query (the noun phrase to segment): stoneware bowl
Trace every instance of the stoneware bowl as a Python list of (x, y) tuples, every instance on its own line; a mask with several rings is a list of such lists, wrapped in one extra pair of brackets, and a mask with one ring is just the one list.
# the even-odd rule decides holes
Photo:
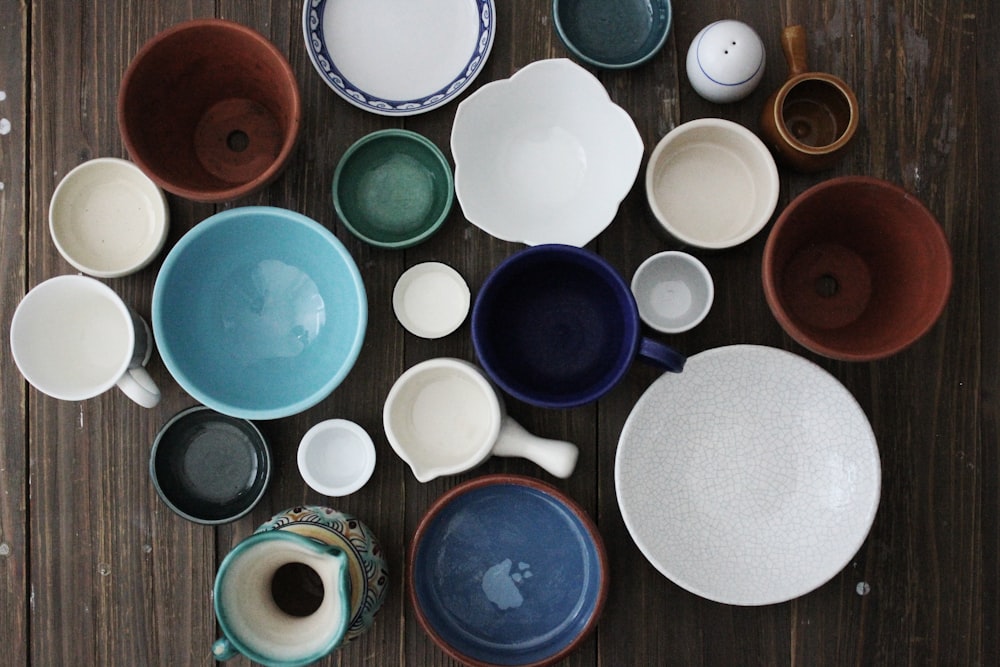
[(663, 230), (684, 244), (707, 249), (723, 249), (741, 244), (756, 235), (770, 220), (778, 202), (779, 182), (777, 167), (769, 150), (753, 132), (735, 122), (714, 118), (702, 118), (678, 125), (660, 140), (649, 158), (645, 178), (646, 195), (651, 211)]
[(312, 426), (301, 439), (297, 452), (297, 462), (300, 473), (309, 487), (321, 494), (336, 497), (349, 495), (361, 489), (371, 477), (376, 464), (376, 451), (371, 437), (359, 424), (343, 419), (329, 419)]
[(249, 513), (265, 493), (271, 477), (272, 461), (268, 443), (258, 428), (249, 421), (223, 415), (203, 406), (196, 406), (182, 411), (170, 419), (157, 433), (151, 451), (149, 469), (153, 485), (161, 499), (172, 511), (193, 522), (205, 524), (219, 524), (231, 522)]
[(528, 477), (489, 474), (466, 482), (441, 495), (424, 515), (411, 542), (408, 557), (410, 599), (420, 625), (444, 652), (467, 665), (548, 665), (562, 660), (578, 647), (597, 624), (608, 590), (608, 566), (603, 542), (593, 522), (573, 500), (551, 486)]
[(163, 191), (134, 164), (125, 160), (105, 157), (90, 160), (75, 167), (63, 177), (53, 194), (49, 208), (49, 227), (51, 236), (58, 251), (73, 267), (89, 275), (102, 278), (120, 277), (138, 271), (148, 265), (162, 250), (169, 228), (169, 209)]
[(711, 274), (702, 262), (690, 254), (678, 251), (665, 251), (653, 255), (644, 260), (636, 270), (631, 281), (631, 290), (635, 298), (640, 318), (650, 327), (664, 333), (680, 333), (691, 329), (701, 323), (710, 311), (714, 300), (714, 284)]
[(342, 223), (357, 237), (373, 245), (389, 248), (411, 247), (427, 239), (439, 229), (449, 214), (454, 197), (453, 175), (447, 159), (434, 143), (418, 133), (401, 129), (385, 129), (366, 135), (349, 147), (340, 160), (334, 173), (332, 191), (335, 208)]
[(945, 234), (933, 215), (917, 198), (895, 185), (872, 177), (844, 176), (819, 183), (797, 196), (782, 212), (771, 231), (763, 253), (762, 278), (767, 304), (785, 331), (803, 346), (821, 355), (848, 361), (868, 361), (895, 354), (916, 341), (934, 325), (946, 306), (953, 275), (951, 252)]
[(559, 243), (581, 247), (590, 242), (613, 221), (621, 202), (632, 187), (642, 162), (643, 142), (628, 112), (613, 103), (601, 82), (588, 71), (566, 58), (534, 61), (507, 79), (486, 83), (459, 105), (451, 133), (451, 146), (455, 164), (456, 195), (467, 220), (498, 239), (529, 244)]
[(666, 41), (672, 24), (671, 4), (669, 0), (652, 0), (648, 2), (609, 2), (605, 0), (553, 0), (552, 10), (555, 29), (561, 41), (573, 56), (588, 64), (605, 69), (623, 69), (637, 66), (650, 60), (659, 52)]
[(347, 375), (359, 354), (367, 323), (367, 298), (357, 266), (341, 242), (319, 223), (292, 211), (270, 207), (243, 207), (222, 211), (197, 224), (178, 241), (164, 260), (153, 289), (152, 306), (153, 332), (164, 364), (183, 389), (200, 402), (224, 414), (251, 419), (271, 419), (295, 414), (311, 407), (329, 395)]
[(318, 75), (343, 100), (366, 111), (387, 116), (405, 116), (431, 111), (457, 98), (481, 73), (492, 47), (496, 31), (494, 0), (413, 0), (403, 3), (381, 0), (360, 3), (342, 0), (311, 0), (303, 3), (303, 29), (307, 53)]
[(734, 20), (720, 20), (705, 26), (692, 41), (686, 57), (686, 70), (690, 84), (701, 97), (716, 103), (730, 103), (743, 99), (752, 93), (761, 81), (765, 70), (766, 54), (763, 42), (757, 33), (747, 24)]
[(716, 602), (737, 605), (764, 605), (785, 602), (814, 590), (842, 571), (860, 549), (875, 519), (881, 492), (881, 466), (877, 442), (865, 414), (846, 387), (821, 367), (790, 352), (762, 346), (737, 345), (711, 349), (692, 356), (684, 374), (659, 377), (641, 396), (625, 421), (616, 451), (614, 476), (617, 499), (626, 528), (641, 552), (656, 569), (682, 588)]
[(264, 187), (277, 177), (290, 158), (300, 132), (301, 103), (295, 76), (283, 54), (260, 34), (244, 26), (222, 19), (199, 19), (178, 24), (154, 36), (139, 50), (127, 69), (121, 83), (118, 100), (118, 122), (123, 141), (132, 160), (164, 190), (200, 202), (223, 202), (238, 199)]

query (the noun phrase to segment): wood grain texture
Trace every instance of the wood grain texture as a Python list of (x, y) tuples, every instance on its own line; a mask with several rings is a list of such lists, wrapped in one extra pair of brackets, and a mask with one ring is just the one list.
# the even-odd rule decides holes
[[(659, 138), (682, 122), (706, 116), (730, 119), (754, 129), (765, 98), (788, 76), (778, 40), (783, 24), (806, 26), (810, 67), (836, 74), (854, 86), (864, 116), (848, 157), (829, 172), (807, 176), (782, 170), (779, 208), (815, 182), (840, 174), (869, 174), (900, 184), (930, 207), (944, 227), (955, 257), (955, 286), (945, 316), (923, 340), (893, 358), (864, 365), (836, 362), (811, 355), (785, 335), (770, 314), (760, 287), (760, 259), (767, 231), (734, 250), (698, 254), (716, 278), (716, 305), (693, 332), (657, 337), (688, 354), (739, 342), (785, 348), (821, 364), (845, 384), (868, 414), (879, 442), (883, 471), (882, 504), (869, 538), (844, 570), (819, 589), (787, 604), (744, 608), (715, 604), (688, 593), (658, 573), (633, 544), (617, 506), (613, 475), (617, 439), (632, 407), (659, 372), (637, 362), (620, 385), (595, 405), (553, 412), (508, 400), (509, 413), (533, 433), (576, 442), (582, 449), (577, 471), (569, 480), (555, 480), (526, 461), (493, 458), (473, 471), (421, 484), (391, 450), (382, 428), (381, 405), (396, 376), (431, 356), (474, 359), (468, 323), (443, 340), (428, 341), (406, 334), (393, 317), (390, 295), (397, 276), (418, 261), (442, 260), (463, 273), (474, 293), (494, 266), (521, 246), (493, 239), (467, 222), (457, 201), (439, 234), (408, 250), (386, 250), (362, 244), (336, 219), (329, 188), (338, 159), (353, 141), (378, 128), (403, 127), (426, 135), (451, 158), (449, 139), (457, 103), (402, 120), (375, 116), (345, 103), (314, 73), (302, 39), (301, 4), (274, 0), (202, 0), (60, 3), (39, 1), (0, 4), (0, 60), (20, 66), (0, 68), (0, 116), (12, 122), (10, 134), (0, 135), (0, 274), (7, 276), (0, 299), (4, 338), (14, 308), (26, 289), (51, 276), (73, 272), (52, 246), (47, 229), (48, 200), (68, 169), (93, 156), (125, 156), (114, 108), (120, 78), (136, 50), (155, 33), (187, 18), (217, 16), (245, 24), (264, 34), (289, 58), (304, 101), (301, 139), (289, 167), (269, 188), (246, 199), (215, 207), (171, 197), (170, 245), (216, 210), (250, 204), (286, 206), (334, 230), (356, 260), (367, 288), (369, 319), (365, 344), (353, 371), (331, 396), (303, 414), (258, 424), (271, 442), (276, 468), (270, 492), (248, 517), (218, 529), (186, 523), (161, 504), (148, 480), (148, 452), (156, 431), (175, 412), (194, 404), (155, 355), (149, 369), (164, 393), (160, 407), (144, 411), (116, 391), (79, 404), (55, 401), (24, 385), (4, 345), (0, 350), (0, 560), (2, 665), (208, 665), (216, 632), (211, 587), (220, 559), (271, 515), (293, 505), (320, 503), (354, 514), (371, 527), (386, 550), (392, 577), (389, 597), (372, 630), (318, 665), (454, 666), (418, 626), (407, 596), (405, 553), (424, 510), (444, 491), (481, 473), (512, 472), (543, 478), (572, 496), (595, 518), (608, 548), (612, 585), (602, 623), (565, 665), (987, 665), (1000, 663), (1000, 526), (1000, 348), (1000, 236), (995, 229), (1000, 200), (998, 36), (1000, 12), (989, 0), (894, 0), (890, 2), (818, 0), (675, 2), (672, 33), (661, 53), (639, 69), (617, 72), (591, 70), (635, 121), (648, 157)], [(689, 85), (684, 64), (689, 43), (702, 27), (719, 18), (739, 18), (759, 31), (767, 51), (767, 70), (758, 90), (740, 103), (719, 106), (701, 99)], [(336, 416), (359, 422), (374, 438), (379, 464), (365, 488), (346, 498), (326, 498), (308, 489), (298, 474), (294, 455), (300, 438), (313, 423)], [(473, 90), (541, 58), (569, 56), (554, 32), (549, 0), (497, 3), (497, 43)], [(680, 247), (658, 231), (646, 205), (642, 172), (611, 225), (591, 245), (627, 278), (649, 253)], [(148, 319), (152, 289), (161, 259), (134, 276), (106, 281)]]

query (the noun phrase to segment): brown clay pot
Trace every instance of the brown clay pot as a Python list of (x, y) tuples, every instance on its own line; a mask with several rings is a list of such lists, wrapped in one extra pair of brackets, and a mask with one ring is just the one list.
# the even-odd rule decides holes
[(766, 301), (779, 323), (792, 338), (813, 352), (839, 360), (866, 361), (891, 356), (913, 343), (931, 328), (945, 308), (953, 277), (951, 252), (944, 232), (930, 211), (917, 199), (898, 186), (872, 177), (849, 176), (827, 180), (801, 193), (781, 213), (768, 237), (763, 256), (762, 276)]
[(767, 100), (760, 118), (761, 134), (779, 162), (800, 172), (814, 172), (829, 168), (842, 158), (858, 127), (860, 114), (855, 93), (843, 80), (831, 74), (810, 71), (807, 62), (806, 32), (801, 25), (785, 27), (781, 35), (783, 50), (789, 71), (789, 78)]
[(130, 157), (152, 180), (169, 192), (195, 201), (216, 203), (239, 199), (267, 185), (281, 172), (290, 157), (300, 132), (301, 104), (296, 78), (283, 54), (262, 35), (242, 25), (219, 19), (200, 19), (181, 23), (154, 36), (139, 50), (126, 71), (120, 87), (118, 102), (119, 129)]

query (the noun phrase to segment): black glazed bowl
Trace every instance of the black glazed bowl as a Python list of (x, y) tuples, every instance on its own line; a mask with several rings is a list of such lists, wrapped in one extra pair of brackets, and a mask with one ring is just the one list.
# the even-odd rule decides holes
[(224, 415), (204, 406), (196, 406), (184, 410), (172, 417), (159, 431), (154, 441), (150, 457), (150, 476), (158, 495), (170, 509), (185, 519), (202, 524), (221, 524), (233, 521), (247, 514), (263, 496), (270, 481), (272, 464), (270, 451), (266, 439), (253, 423), (247, 420)]

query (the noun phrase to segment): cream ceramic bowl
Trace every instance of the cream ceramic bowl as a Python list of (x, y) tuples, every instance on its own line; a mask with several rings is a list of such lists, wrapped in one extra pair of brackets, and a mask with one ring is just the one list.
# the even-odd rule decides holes
[(133, 163), (122, 159), (106, 157), (89, 160), (79, 165), (66, 174), (53, 193), (49, 209), (49, 227), (51, 236), (58, 251), (74, 268), (89, 275), (102, 278), (119, 277), (136, 272), (148, 265), (161, 251), (167, 236), (169, 223), (169, 210), (163, 191)]
[(648, 162), (645, 178), (647, 200), (654, 216), (664, 230), (683, 244), (708, 249), (721, 249), (739, 245), (756, 235), (769, 221), (776, 207), (779, 194), (778, 169), (769, 150), (753, 132), (735, 122), (714, 118), (703, 118), (681, 124), (664, 136), (654, 149)]
[(636, 126), (626, 111), (611, 101), (603, 85), (588, 71), (566, 58), (532, 62), (507, 79), (485, 84), (459, 105), (450, 138), (455, 164), (455, 192), (467, 220), (498, 239), (534, 245), (556, 243), (582, 247), (592, 240), (612, 222), (624, 197), (629, 193), (640, 169), (644, 147)]

